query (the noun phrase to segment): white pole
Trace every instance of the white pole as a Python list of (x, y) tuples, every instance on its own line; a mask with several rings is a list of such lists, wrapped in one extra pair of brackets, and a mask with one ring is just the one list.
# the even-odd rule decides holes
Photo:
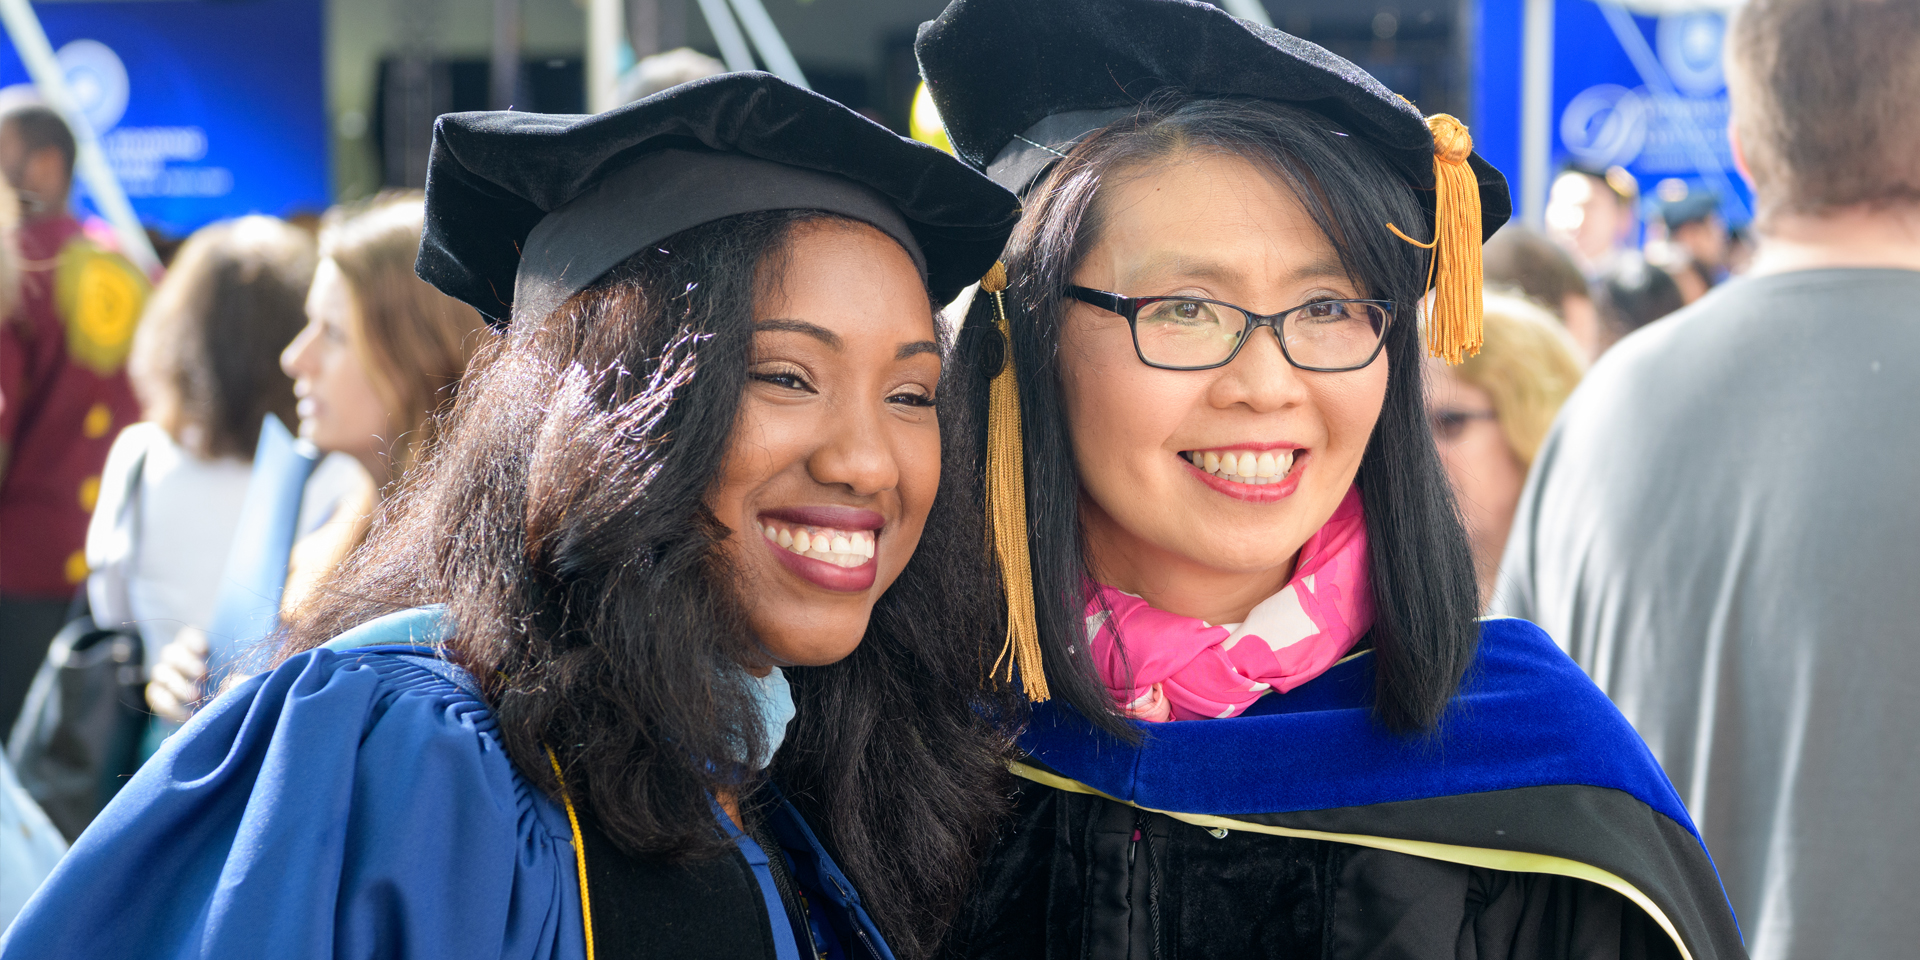
[(726, 0), (696, 0), (714, 38), (729, 71), (734, 72), (752, 71), (758, 69), (745, 39), (727, 6)]
[(75, 136), (77, 151), (75, 171), (112, 227), (125, 255), (149, 275), (161, 264), (137, 216), (105, 158), (96, 135), (67, 86), (64, 73), (42, 27), (27, 0), (0, 0), (0, 18), (32, 80), (49, 106), (62, 116)]
[(494, 0), (489, 79), (489, 109), (506, 110), (513, 108), (519, 85), (521, 19), (521, 0)]
[(590, 0), (587, 19), (586, 64), (587, 105), (590, 112), (599, 113), (618, 106), (619, 62), (620, 46), (624, 36), (624, 0)]
[(1221, 4), (1231, 15), (1270, 27), (1274, 25), (1273, 24), (1261, 0), (1224, 0)]
[(1524, 18), (1521, 136), (1521, 214), (1523, 222), (1537, 229), (1543, 228), (1550, 173), (1554, 23), (1554, 0), (1526, 0)]
[(770, 72), (795, 85), (810, 89), (796, 61), (760, 0), (732, 0), (733, 8), (768, 66)]

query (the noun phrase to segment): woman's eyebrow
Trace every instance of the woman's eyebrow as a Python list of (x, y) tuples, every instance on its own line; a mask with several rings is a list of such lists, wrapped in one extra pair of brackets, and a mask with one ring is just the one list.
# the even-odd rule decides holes
[(896, 352), (896, 360), (904, 360), (922, 354), (933, 354), (938, 357), (940, 350), (938, 344), (929, 340), (925, 340), (902, 344)]
[[(1242, 279), (1245, 274), (1239, 269), (1210, 259), (1177, 253), (1171, 253), (1148, 257), (1127, 274), (1125, 281), (1132, 284), (1144, 275), (1173, 276), (1215, 281), (1230, 281)], [(1288, 282), (1300, 282), (1324, 279), (1347, 279), (1345, 266), (1335, 257), (1316, 256), (1310, 260), (1293, 267), (1282, 279)]]
[(1144, 276), (1164, 276), (1171, 275), (1205, 280), (1224, 281), (1239, 279), (1241, 272), (1218, 262), (1200, 257), (1176, 253), (1166, 253), (1148, 257), (1123, 276), (1123, 284), (1130, 285)]
[(795, 332), (813, 337), (832, 349), (841, 350), (844, 344), (839, 336), (826, 328), (801, 320), (778, 318), (759, 320), (755, 325), (756, 332)]

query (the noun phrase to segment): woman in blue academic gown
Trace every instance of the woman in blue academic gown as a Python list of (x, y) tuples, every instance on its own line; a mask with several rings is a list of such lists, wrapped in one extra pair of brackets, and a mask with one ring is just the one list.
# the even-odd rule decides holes
[(1455, 361), (1479, 345), (1479, 245), (1508, 215), (1507, 186), (1451, 116), (1426, 117), (1353, 64), (1294, 37), (1191, 0), (956, 0), (918, 35), (917, 56), (956, 151), (1027, 200), (1004, 266), (970, 310), (958, 360), (993, 378), (984, 485), (1009, 601), (1008, 664), (1036, 705), (1020, 740), (1016, 818), (985, 862), (980, 890), (957, 924), (948, 955), (976, 960), (1197, 957), (1452, 960), (1741, 956), (1740, 939), (1710, 860), (1670, 784), (1622, 717), (1537, 627), (1517, 621), (1479, 621), (1471, 556), (1425, 420), (1422, 349)]
[(96, 820), (0, 943), (2, 957), (782, 958), (928, 956), (951, 918), (1005, 796), (1003, 739), (982, 720), (980, 507), (942, 478), (962, 476), (970, 430), (938, 407), (944, 355), (934, 309), (991, 266), (1016, 216), (1013, 196), (956, 161), (765, 74), (702, 80), (593, 118), (499, 113), (447, 115), (436, 126), (419, 274), (484, 313), (500, 331), (471, 369), (429, 459), (287, 639), (279, 665), (221, 697), (172, 739)]

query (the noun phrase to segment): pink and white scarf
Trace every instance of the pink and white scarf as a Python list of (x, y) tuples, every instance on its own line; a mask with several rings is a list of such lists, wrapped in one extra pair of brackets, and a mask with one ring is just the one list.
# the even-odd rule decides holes
[(1374, 609), (1368, 570), (1367, 538), (1359, 490), (1351, 487), (1326, 524), (1303, 544), (1292, 578), (1284, 588), (1252, 609), (1244, 623), (1220, 625), (1155, 609), (1142, 598), (1099, 584), (1087, 608), (1086, 626), (1097, 669), (1127, 715), (1150, 722), (1234, 717), (1270, 691), (1285, 693), (1317, 677), (1341, 659), (1374, 622)]

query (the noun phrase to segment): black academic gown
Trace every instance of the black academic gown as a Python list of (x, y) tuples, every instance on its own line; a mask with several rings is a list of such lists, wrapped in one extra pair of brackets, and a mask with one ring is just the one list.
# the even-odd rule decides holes
[(1406, 739), (1384, 732), (1369, 717), (1373, 657), (1359, 654), (1290, 694), (1267, 696), (1240, 718), (1142, 725), (1147, 740), (1137, 749), (1103, 736), (1071, 711), (1041, 704), (1023, 737), (1016, 818), (986, 859), (979, 889), (954, 928), (946, 954), (972, 960), (1210, 958), (1513, 960), (1745, 957), (1740, 936), (1710, 859), (1680, 802), (1643, 743), (1587, 678), (1537, 628), (1520, 620), (1487, 621), (1468, 683), (1433, 737)]

